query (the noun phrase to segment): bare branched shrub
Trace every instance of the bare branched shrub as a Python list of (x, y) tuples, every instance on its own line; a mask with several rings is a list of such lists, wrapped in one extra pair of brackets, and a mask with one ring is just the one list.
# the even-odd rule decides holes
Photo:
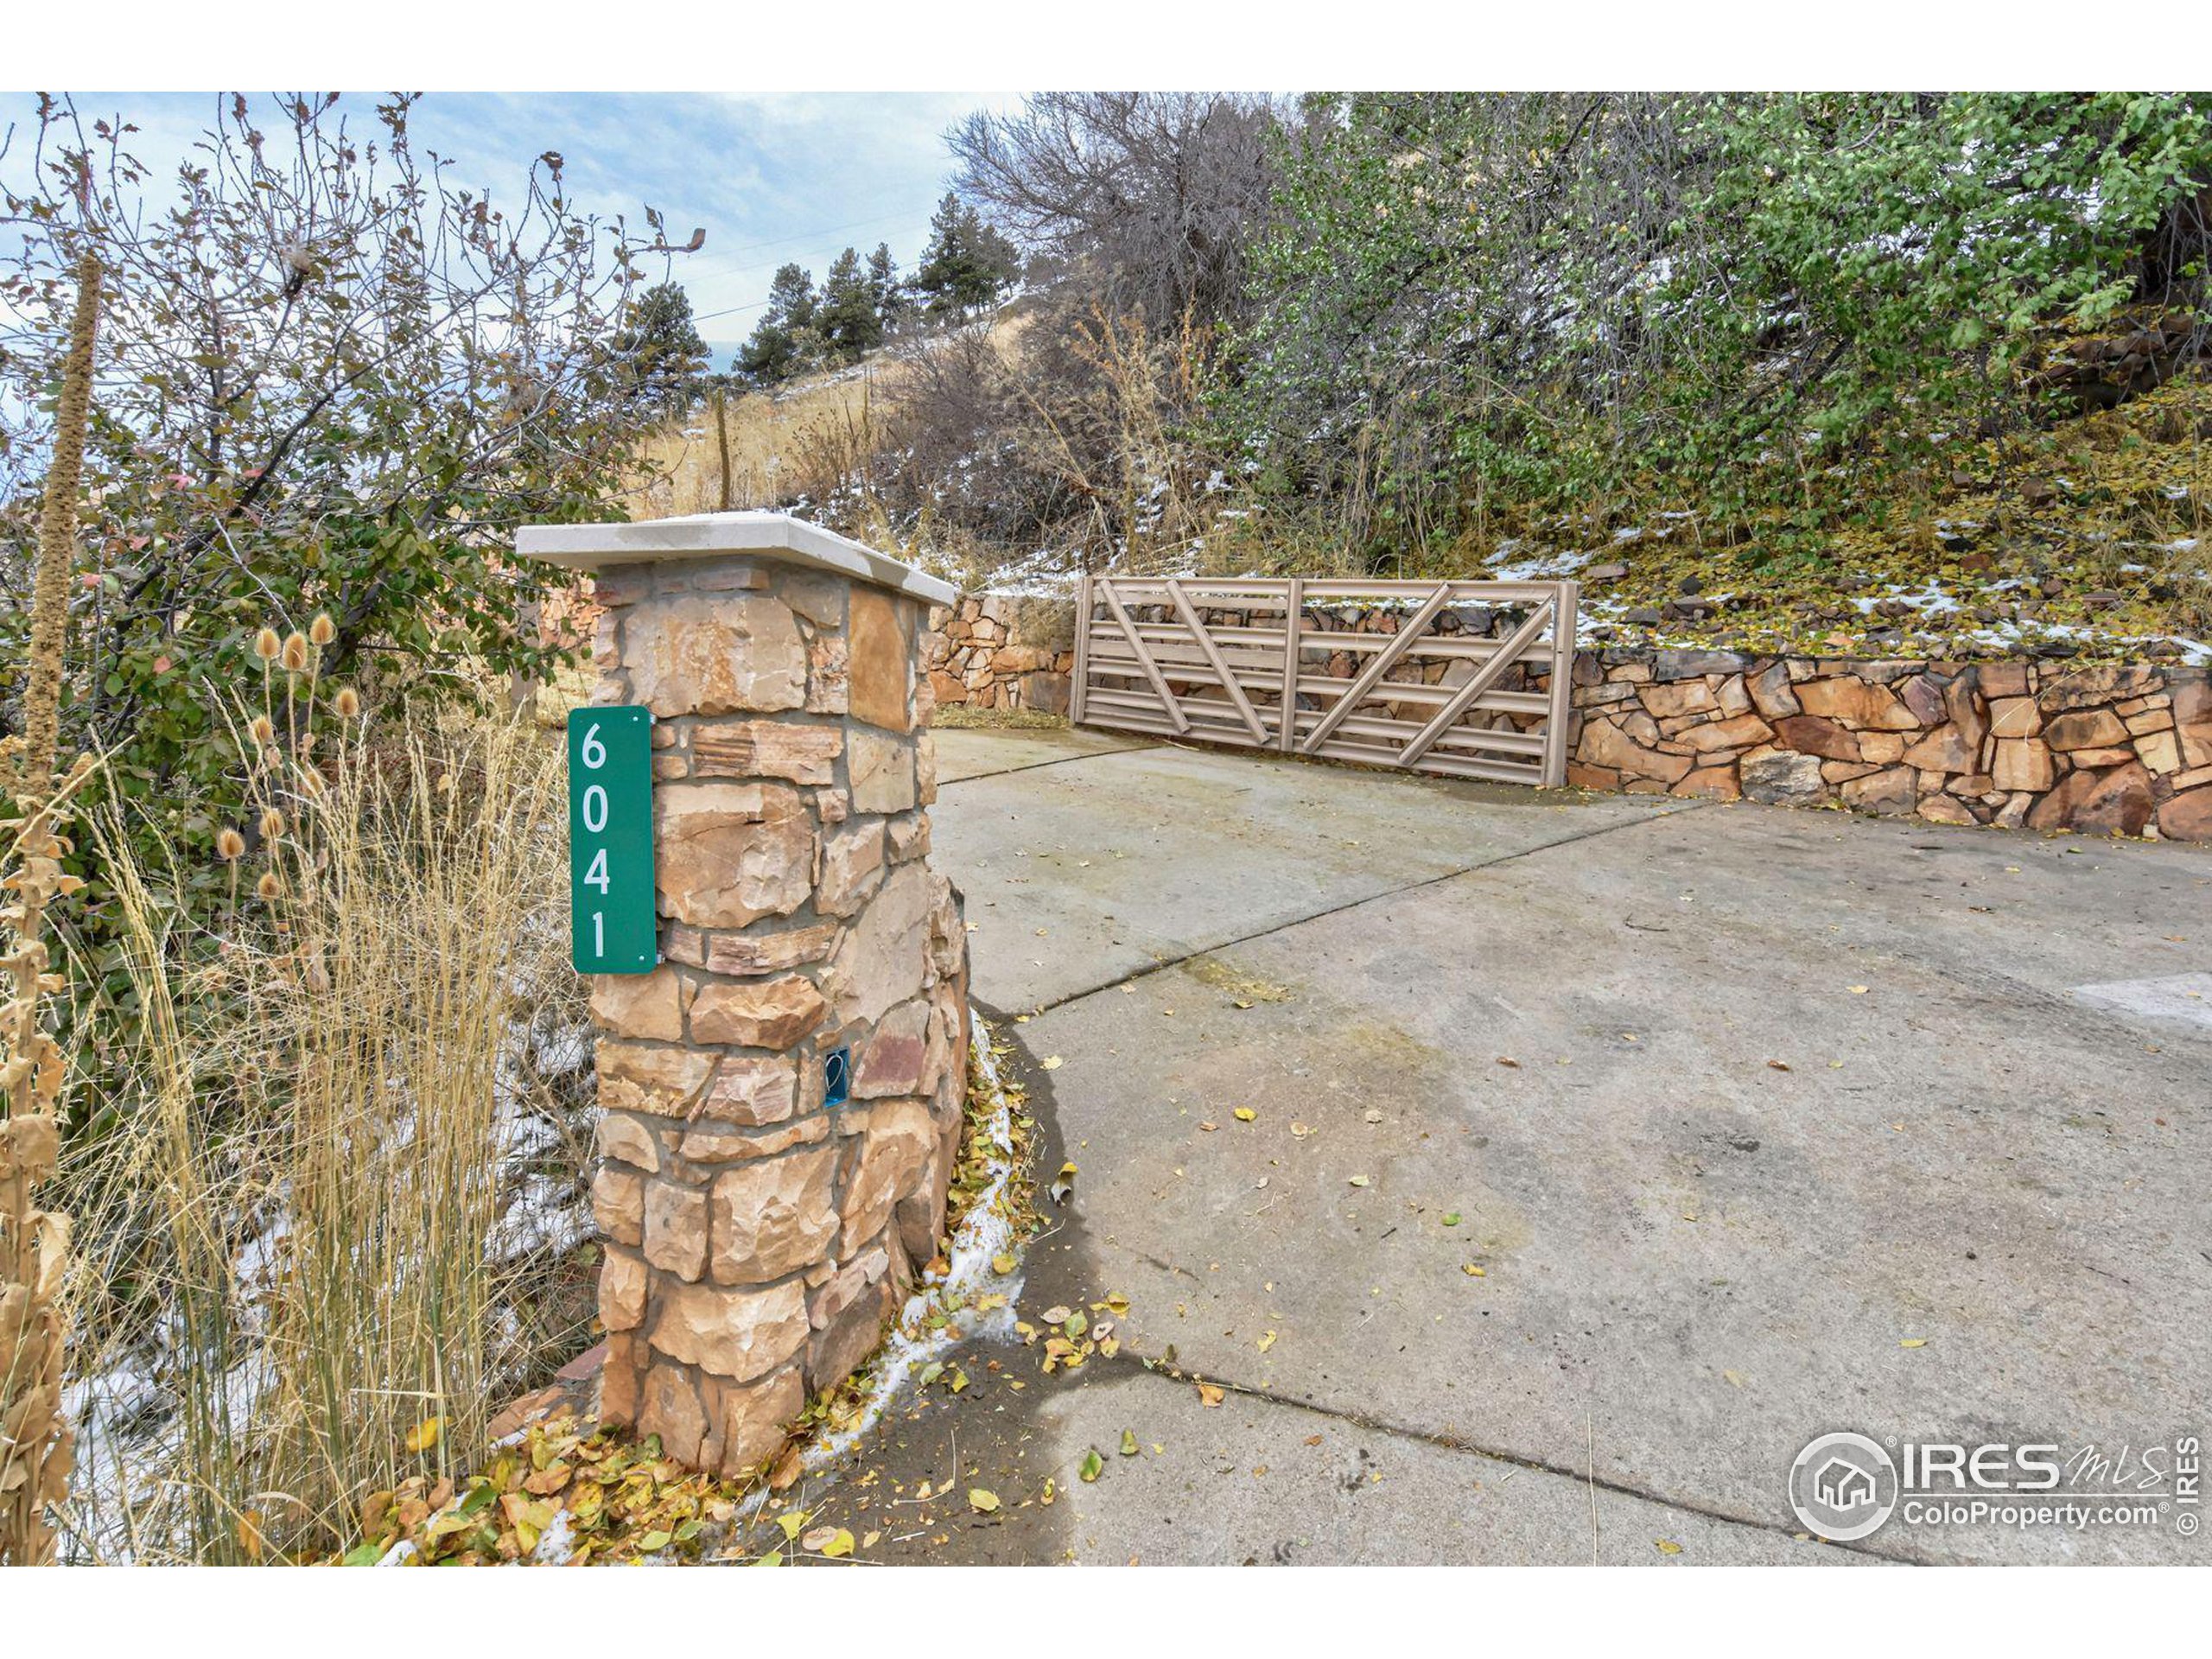
[(1234, 315), (1243, 304), (1243, 254), (1267, 222), (1275, 172), (1274, 144), (1284, 112), (1268, 97), (1219, 92), (1063, 92), (1032, 95), (1016, 114), (978, 111), (946, 135), (960, 168), (957, 188), (1045, 265), (1047, 278), (1071, 282), (1085, 302), (1125, 315), (1140, 309), (1155, 318), (1192, 315), (1210, 325)]

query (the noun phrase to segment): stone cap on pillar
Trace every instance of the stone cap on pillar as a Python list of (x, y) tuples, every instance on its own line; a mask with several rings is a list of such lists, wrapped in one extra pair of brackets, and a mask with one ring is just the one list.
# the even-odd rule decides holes
[(786, 513), (749, 511), (699, 514), (642, 522), (524, 525), (516, 531), (517, 554), (569, 568), (590, 570), (617, 565), (747, 556), (772, 559), (869, 582), (932, 605), (951, 605), (960, 598), (957, 588), (865, 545)]

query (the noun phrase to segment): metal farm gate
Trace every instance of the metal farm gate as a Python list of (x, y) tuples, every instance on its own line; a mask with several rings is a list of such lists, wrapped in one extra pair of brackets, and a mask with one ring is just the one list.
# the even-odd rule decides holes
[(1084, 577), (1078, 590), (1071, 719), (1074, 723), (1480, 779), (1554, 786), (1564, 781), (1578, 585), (1570, 582), (1535, 582)]

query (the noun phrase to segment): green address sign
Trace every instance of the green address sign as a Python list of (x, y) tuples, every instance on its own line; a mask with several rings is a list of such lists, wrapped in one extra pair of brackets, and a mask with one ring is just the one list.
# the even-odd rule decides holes
[(621, 975), (650, 974), (658, 964), (653, 867), (650, 713), (641, 706), (578, 708), (568, 720), (573, 964), (582, 973)]

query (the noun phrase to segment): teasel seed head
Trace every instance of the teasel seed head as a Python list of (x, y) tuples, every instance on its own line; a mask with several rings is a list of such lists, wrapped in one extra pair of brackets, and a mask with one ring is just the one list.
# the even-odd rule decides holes
[(283, 889), (282, 881), (275, 871), (264, 871), (256, 885), (256, 892), (259, 898), (265, 901), (273, 901), (282, 895)]
[(226, 827), (219, 831), (216, 840), (216, 851), (219, 859), (226, 862), (233, 862), (244, 855), (245, 845), (244, 838), (237, 829)]
[(306, 671), (309, 661), (309, 646), (306, 636), (296, 631), (284, 639), (281, 646), (283, 664), (289, 672), (297, 673)]
[(254, 655), (265, 663), (276, 659), (283, 649), (283, 642), (274, 628), (264, 626), (257, 633), (253, 646)]
[(257, 746), (266, 746), (273, 741), (275, 732), (273, 722), (267, 715), (260, 715), (253, 717), (250, 725), (250, 732)]
[(352, 686), (344, 686), (338, 689), (334, 696), (333, 705), (337, 715), (342, 719), (349, 721), (359, 717), (361, 711), (360, 698)]
[(327, 646), (334, 639), (336, 632), (335, 625), (327, 613), (318, 613), (312, 620), (308, 632), (309, 641), (317, 647)]
[(282, 810), (271, 805), (264, 810), (259, 819), (259, 830), (264, 840), (276, 840), (285, 833), (286, 824)]

